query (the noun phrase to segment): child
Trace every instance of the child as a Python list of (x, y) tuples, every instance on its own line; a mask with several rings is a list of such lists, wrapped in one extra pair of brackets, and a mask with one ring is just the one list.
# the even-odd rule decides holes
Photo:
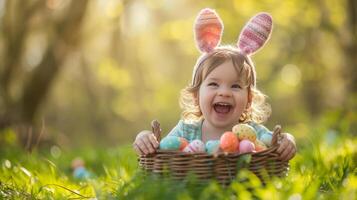
[[(258, 139), (264, 134), (272, 134), (270, 131), (260, 124), (266, 120), (270, 114), (270, 107), (265, 101), (265, 96), (256, 87), (256, 77), (255, 68), (250, 58), (250, 56), (263, 46), (268, 39), (272, 29), (272, 19), (270, 15), (266, 13), (261, 13), (252, 18), (243, 29), (238, 40), (237, 46), (219, 46), (223, 30), (223, 23), (215, 11), (207, 8), (201, 11), (198, 16), (195, 23), (195, 37), (197, 46), (202, 53), (198, 59), (193, 71), (192, 83), (189, 86), (182, 90), (180, 102), (183, 109), (182, 118), (175, 127), (168, 135), (173, 135), (186, 138), (189, 142), (195, 139), (199, 139), (205, 142), (209, 140), (219, 140), (221, 134), (227, 131), (231, 131), (233, 126), (239, 123), (248, 123), (256, 130)], [(138, 154), (146, 154), (153, 153), (158, 148), (159, 144), (152, 132), (144, 130), (138, 134), (134, 142), (134, 147)], [(294, 137), (288, 133), (284, 133), (278, 151), (281, 155), (281, 160), (289, 160), (295, 156), (296, 148)]]

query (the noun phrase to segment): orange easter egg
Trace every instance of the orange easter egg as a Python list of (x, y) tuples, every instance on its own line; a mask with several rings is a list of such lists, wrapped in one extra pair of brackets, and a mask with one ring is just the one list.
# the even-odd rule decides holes
[(180, 145), (179, 150), (182, 151), (185, 147), (189, 145), (189, 142), (184, 138), (180, 137)]
[(226, 132), (221, 136), (220, 141), (220, 145), (221, 149), (225, 152), (231, 153), (236, 152), (238, 151), (239, 143), (238, 138), (236, 134), (232, 132)]
[(255, 145), (255, 149), (257, 152), (262, 151), (268, 148), (266, 146), (264, 143), (257, 139), (254, 143)]
[(262, 146), (257, 145), (256, 147), (255, 145), (255, 150), (258, 152), (265, 150)]

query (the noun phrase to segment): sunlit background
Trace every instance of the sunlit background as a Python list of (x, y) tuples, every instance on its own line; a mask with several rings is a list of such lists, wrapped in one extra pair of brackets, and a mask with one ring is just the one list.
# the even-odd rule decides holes
[(270, 12), (274, 20), (274, 28), (270, 40), (265, 47), (252, 57), (256, 65), (258, 86), (267, 96), (274, 112), (265, 126), (272, 129), (275, 124), (280, 124), (299, 139), (309, 137), (309, 126), (331, 111), (348, 117), (355, 122), (356, 100), (357, 33), (356, 10), (349, 9), (353, 1), (330, 0), (318, 1), (298, 0), (284, 1), (276, 0), (262, 1), (240, 0), (233, 1), (147, 0), (74, 0), (54, 0), (40, 1), (0, 0), (0, 122), (1, 136), (0, 143), (17, 142), (26, 148), (43, 147), (51, 147), (52, 156), (58, 155), (62, 148), (81, 146), (111, 146), (131, 143), (140, 130), (149, 129), (151, 120), (158, 119), (161, 123), (165, 134), (179, 121), (181, 112), (178, 101), (180, 92), (191, 80), (193, 66), (199, 54), (194, 42), (192, 29), (195, 18), (200, 9), (207, 7), (216, 9), (225, 24), (222, 44), (235, 44), (240, 31), (249, 18), (261, 11)]

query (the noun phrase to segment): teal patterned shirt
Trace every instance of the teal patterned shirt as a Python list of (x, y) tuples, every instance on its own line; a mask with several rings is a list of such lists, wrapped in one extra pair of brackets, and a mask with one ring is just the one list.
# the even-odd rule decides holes
[[(202, 140), (202, 128), (203, 120), (191, 123), (186, 123), (182, 120), (180, 120), (176, 126), (172, 129), (168, 135), (169, 136), (175, 136), (182, 137), (186, 139), (190, 142), (196, 139)], [(260, 139), (262, 135), (267, 133), (272, 135), (272, 132), (265, 127), (265, 126), (258, 124), (254, 122), (249, 122), (248, 124), (254, 128), (257, 134), (257, 138)]]

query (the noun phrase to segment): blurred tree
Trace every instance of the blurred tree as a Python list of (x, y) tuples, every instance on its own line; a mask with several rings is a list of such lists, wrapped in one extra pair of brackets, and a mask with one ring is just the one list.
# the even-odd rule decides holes
[[(347, 18), (344, 26), (341, 30), (337, 30), (337, 35), (336, 35), (339, 40), (343, 50), (346, 60), (345, 68), (346, 68), (344, 75), (349, 78), (348, 86), (351, 93), (356, 94), (357, 92), (357, 75), (356, 71), (357, 63), (357, 2), (354, 0), (347, 0), (346, 11)], [(330, 24), (327, 18), (325, 23)]]
[(11, 90), (15, 87), (13, 84), (18, 84), (19, 78), (17, 74), (22, 74), (18, 71), (24, 70), (21, 61), (23, 57), (24, 47), (30, 34), (29, 29), (38, 15), (42, 15), (42, 17), (48, 17), (49, 10), (55, 6), (56, 1), (46, 1), (39, 0), (35, 1), (6, 1), (5, 4), (6, 9), (3, 18), (3, 26), (4, 56), (4, 62), (1, 63), (0, 69), (1, 69), (0, 83), (1, 95), (0, 128), (8, 127), (14, 124), (25, 127), (20, 133), (20, 137), (24, 145), (27, 139), (27, 130), (34, 125), (35, 117), (40, 107), (50, 90), (53, 82), (58, 73), (60, 72), (62, 63), (64, 62), (68, 52), (73, 51), (81, 41), (81, 25), (85, 14), (88, 1), (82, 0), (70, 1), (62, 16), (58, 18), (53, 15), (43, 20), (44, 26), (50, 21), (47, 34), (49, 34), (46, 49), (41, 60), (36, 67), (24, 77), (22, 87), (19, 92), (14, 94)]
[(347, 80), (347, 86), (350, 93), (357, 93), (357, 73), (355, 73), (357, 65), (357, 2), (354, 0), (347, 0), (345, 3), (345, 14), (346, 12), (345, 20), (342, 26), (335, 26), (332, 19), (331, 12), (324, 1), (319, 2), (321, 14), (321, 25), (322, 29), (330, 32), (334, 35), (341, 47), (345, 61), (344, 64), (344, 70), (343, 75)]
[[(305, 54), (312, 63), (319, 72), (320, 75), (314, 79), (308, 80), (303, 83), (304, 87), (306, 101), (308, 109), (313, 117), (319, 116), (326, 107), (326, 97), (330, 96), (323, 93), (327, 93), (330, 91), (322, 89), (326, 83), (326, 74), (332, 72), (326, 69), (320, 69), (328, 67), (324, 63), (323, 56), (316, 56), (315, 52), (320, 52), (317, 54), (321, 55), (326, 49), (321, 48), (323, 43), (326, 43), (326, 38), (321, 38), (321, 35), (325, 32), (333, 36), (340, 48), (342, 55), (341, 55), (343, 62), (340, 63), (340, 75), (334, 74), (337, 80), (339, 75), (345, 80), (345, 95), (342, 102), (345, 106), (344, 109), (349, 110), (352, 106), (356, 106), (357, 94), (357, 73), (355, 73), (357, 64), (357, 2), (354, 0), (348, 0), (345, 2), (343, 7), (345, 15), (343, 17), (344, 21), (340, 24), (336, 22), (336, 15), (333, 11), (332, 7), (326, 5), (330, 2), (321, 0), (315, 2), (315, 5), (321, 14), (319, 29), (309, 31), (307, 37), (308, 39), (307, 44), (320, 44), (318, 45), (311, 45), (307, 48), (308, 52)], [(333, 62), (334, 57), (327, 57)], [(351, 106), (351, 98), (352, 100), (352, 105)]]

